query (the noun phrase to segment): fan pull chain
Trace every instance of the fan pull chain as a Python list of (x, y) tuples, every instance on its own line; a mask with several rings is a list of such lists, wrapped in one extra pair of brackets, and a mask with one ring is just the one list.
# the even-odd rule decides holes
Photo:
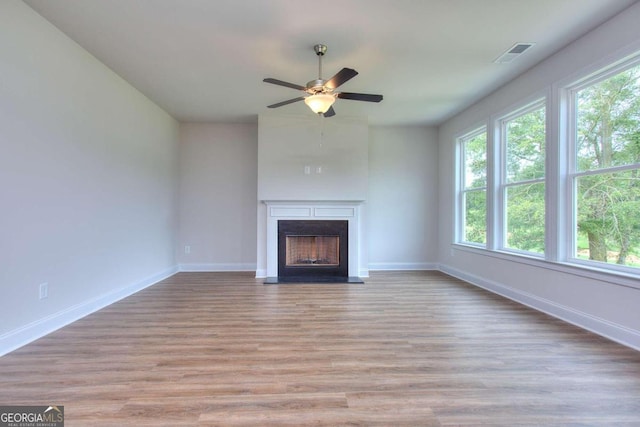
[(319, 142), (319, 149), (322, 149), (323, 147), (324, 133), (324, 123), (325, 118), (323, 114), (319, 114), (320, 119), (320, 123)]

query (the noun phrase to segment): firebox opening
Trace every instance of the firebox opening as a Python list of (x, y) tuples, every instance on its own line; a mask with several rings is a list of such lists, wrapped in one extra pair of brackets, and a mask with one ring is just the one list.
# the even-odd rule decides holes
[(278, 277), (311, 278), (348, 277), (348, 221), (344, 220), (278, 220)]
[(339, 244), (340, 240), (339, 236), (298, 236), (290, 235), (286, 237), (285, 251), (286, 253), (286, 266), (291, 267), (301, 266), (306, 267), (312, 265), (320, 267), (324, 266), (329, 267), (334, 267), (339, 265), (340, 261), (340, 251)]

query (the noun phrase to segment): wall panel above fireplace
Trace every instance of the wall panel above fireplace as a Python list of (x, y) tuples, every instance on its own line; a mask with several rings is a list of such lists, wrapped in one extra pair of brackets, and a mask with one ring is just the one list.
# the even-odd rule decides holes
[(368, 175), (369, 131), (367, 118), (353, 117), (334, 117), (324, 120), (311, 114), (300, 116), (263, 114), (259, 116), (258, 153), (258, 200), (365, 200), (368, 193)]

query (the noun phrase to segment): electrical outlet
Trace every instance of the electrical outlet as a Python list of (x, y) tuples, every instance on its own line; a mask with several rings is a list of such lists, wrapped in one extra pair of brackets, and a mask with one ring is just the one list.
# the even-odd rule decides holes
[(48, 297), (48, 283), (46, 282), (39, 284), (39, 298), (40, 300), (44, 299)]
[(191, 247), (188, 245), (187, 244), (184, 248), (184, 253), (186, 254), (190, 254), (191, 250)]

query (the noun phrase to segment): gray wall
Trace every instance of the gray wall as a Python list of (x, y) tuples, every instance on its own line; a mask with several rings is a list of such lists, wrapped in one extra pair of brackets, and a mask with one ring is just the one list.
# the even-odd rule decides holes
[(438, 157), (437, 132), (435, 128), (423, 127), (397, 126), (399, 127), (371, 127), (370, 132), (369, 157), (369, 195), (367, 205), (367, 236), (369, 243), (369, 266), (370, 270), (436, 268), (437, 250), (438, 190)]
[[(0, 7), (0, 198), (0, 354), (42, 335), (154, 282), (176, 270), (174, 257), (176, 217), (178, 123), (163, 111), (20, 1), (2, 1)], [(48, 298), (39, 300), (39, 286), (48, 282)]]
[[(254, 270), (256, 261), (256, 205), (258, 153), (257, 124), (223, 124), (187, 123), (180, 126), (180, 173), (179, 236), (176, 255), (181, 269), (193, 271)], [(185, 246), (189, 246), (189, 253), (185, 253)]]

